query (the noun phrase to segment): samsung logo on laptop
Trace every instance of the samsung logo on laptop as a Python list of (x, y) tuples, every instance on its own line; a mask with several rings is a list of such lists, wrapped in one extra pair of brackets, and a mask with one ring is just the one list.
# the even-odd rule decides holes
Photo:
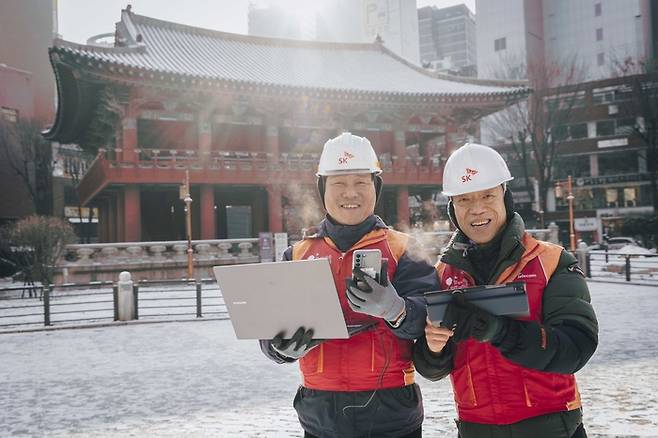
[(247, 304), (247, 301), (235, 301), (231, 303), (234, 305), (243, 305)]

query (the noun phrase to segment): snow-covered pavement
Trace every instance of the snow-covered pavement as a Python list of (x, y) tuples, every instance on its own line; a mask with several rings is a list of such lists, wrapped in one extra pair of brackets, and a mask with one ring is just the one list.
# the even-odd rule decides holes
[[(255, 342), (235, 340), (230, 321), (195, 321), (190, 322), (122, 326), (0, 335), (0, 436), (61, 437), (205, 437), (299, 437), (301, 433), (291, 401), (300, 379), (295, 365), (275, 365), (263, 357)], [(658, 326), (654, 323), (658, 308), (658, 287), (592, 283), (590, 287), (601, 326), (599, 349), (593, 359), (578, 375), (585, 411), (585, 422), (591, 437), (658, 437)], [(426, 414), (424, 437), (455, 437), (454, 410), (449, 381), (434, 383), (418, 378), (423, 390)]]

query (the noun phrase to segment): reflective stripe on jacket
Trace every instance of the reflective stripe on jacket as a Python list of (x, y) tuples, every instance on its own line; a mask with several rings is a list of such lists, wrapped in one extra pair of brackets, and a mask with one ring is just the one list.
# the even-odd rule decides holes
[[(459, 418), (463, 421), (487, 424), (509, 424), (544, 414), (576, 409), (582, 406), (574, 375), (545, 372), (523, 367), (507, 359), (489, 343), (482, 343), (470, 339), (457, 344), (451, 376)], [(520, 260), (505, 270), (496, 281), (496, 285), (518, 280), (526, 283), (530, 313), (528, 317), (520, 319), (542, 322), (542, 301), (543, 291), (557, 266), (562, 250), (560, 246), (536, 240), (525, 232), (522, 244), (526, 249)], [(442, 288), (451, 289), (475, 285), (473, 278), (465, 272), (449, 265), (439, 262), (437, 266)]]
[(299, 360), (304, 386), (311, 389), (334, 391), (362, 391), (380, 388), (389, 388), (402, 387), (413, 383), (415, 371), (411, 359), (412, 341), (399, 338), (393, 334), (389, 326), (381, 319), (352, 311), (348, 304), (345, 294), (346, 287), (345, 280), (352, 276), (352, 252), (357, 249), (380, 249), (383, 258), (388, 258), (388, 277), (393, 278), (399, 259), (405, 251), (409, 237), (405, 234), (389, 229), (376, 229), (367, 234), (345, 253), (341, 252), (329, 238), (307, 238), (293, 245), (293, 260), (300, 260), (325, 257), (329, 259), (334, 279), (335, 285), (347, 324), (363, 323), (373, 321), (378, 322), (374, 328), (356, 335), (351, 338), (325, 341)]

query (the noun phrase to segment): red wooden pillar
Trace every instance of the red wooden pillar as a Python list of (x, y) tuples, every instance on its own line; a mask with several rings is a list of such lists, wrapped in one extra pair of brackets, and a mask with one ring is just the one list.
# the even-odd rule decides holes
[(406, 167), (406, 139), (405, 132), (401, 130), (394, 131), (393, 150), (393, 155), (397, 157), (395, 163), (395, 167), (402, 169)]
[(282, 191), (280, 186), (276, 185), (267, 185), (269, 216), (268, 214), (269, 227), (269, 231), (274, 233), (283, 231), (282, 209)]
[(455, 138), (457, 131), (454, 121), (448, 121), (445, 128), (445, 144), (446, 160), (449, 155), (462, 145), (455, 144)]
[(138, 147), (137, 124), (137, 118), (135, 117), (130, 113), (122, 120), (122, 131), (121, 135), (122, 141), (122, 161), (127, 162), (134, 162), (138, 161), (138, 154), (136, 150)]
[(125, 219), (124, 215), (125, 205), (124, 198), (125, 200), (124, 191), (119, 191), (115, 199), (115, 207), (114, 211), (115, 215), (115, 241), (119, 242), (121, 241), (125, 241)]
[(215, 197), (213, 185), (206, 184), (201, 185), (200, 196), (200, 212), (201, 234), (201, 239), (206, 240), (215, 239), (216, 237), (215, 204)]
[(209, 114), (206, 111), (199, 113), (199, 119), (197, 124), (198, 128), (198, 153), (200, 158), (206, 163), (209, 159), (209, 155), (210, 155), (212, 138), (211, 135), (211, 122), (209, 118)]
[(409, 197), (408, 186), (399, 186), (397, 196), (398, 196), (397, 203), (397, 227), (401, 228), (410, 227), (410, 214), (408, 197)]
[[(201, 231), (200, 238), (206, 240), (216, 238), (215, 204), (214, 185), (205, 184), (200, 186), (200, 227)], [(203, 164), (207, 163), (210, 158), (212, 136), (210, 115), (208, 111), (201, 111), (198, 115), (198, 154)]]
[(278, 163), (279, 158), (280, 154), (279, 135), (279, 130), (277, 126), (273, 125), (268, 125), (265, 129), (265, 150), (268, 155), (269, 163)]
[(128, 242), (141, 240), (141, 219), (140, 196), (140, 190), (138, 185), (129, 185), (124, 188), (124, 206), (123, 210), (124, 222), (124, 241)]

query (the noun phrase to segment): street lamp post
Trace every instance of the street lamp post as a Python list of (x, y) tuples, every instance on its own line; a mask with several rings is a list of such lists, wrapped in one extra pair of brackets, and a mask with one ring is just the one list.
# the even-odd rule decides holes
[[(572, 181), (572, 177), (570, 174), (567, 179), (567, 194), (566, 198), (568, 202), (569, 212), (569, 227), (570, 231), (569, 236), (570, 240), (570, 244), (569, 246), (571, 251), (575, 251), (576, 247), (574, 227), (574, 222), (573, 201), (575, 198), (573, 194)], [(562, 187), (563, 181), (557, 181), (555, 185), (555, 195), (557, 198), (561, 198), (564, 196)]]
[(189, 174), (189, 170), (186, 170), (185, 185), (185, 196), (183, 200), (185, 204), (186, 231), (187, 239), (187, 272), (188, 280), (194, 278), (193, 255), (192, 240), (191, 217), (191, 207), (192, 199), (190, 193)]
[(570, 250), (575, 252), (576, 247), (575, 242), (574, 221), (573, 202), (574, 198), (572, 190), (572, 177), (570, 174), (567, 181), (568, 187), (567, 186), (568, 192), (567, 198), (569, 205), (569, 213), (570, 235)]

